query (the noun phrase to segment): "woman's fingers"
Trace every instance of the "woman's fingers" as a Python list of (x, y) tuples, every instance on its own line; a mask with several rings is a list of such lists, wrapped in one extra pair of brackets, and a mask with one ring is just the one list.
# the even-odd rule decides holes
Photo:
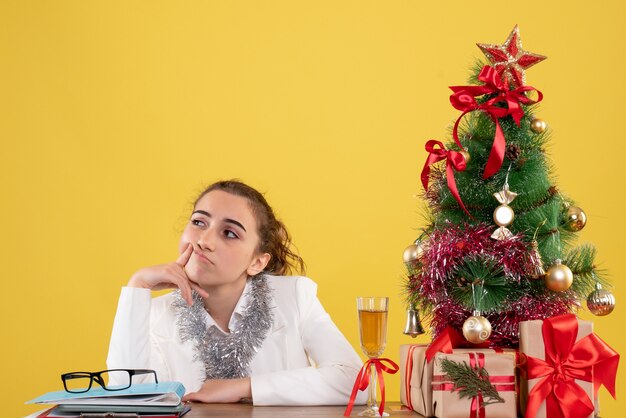
[(187, 263), (193, 251), (193, 247), (191, 243), (188, 243), (184, 251), (181, 253), (175, 263), (184, 268), (184, 267)]
[(209, 296), (209, 293), (194, 282), (193, 281), (189, 281), (190, 284), (192, 289), (199, 293), (201, 297), (206, 298), (210, 297)]
[(209, 380), (205, 381), (200, 389), (196, 392), (189, 393), (183, 397), (183, 401), (196, 401), (208, 403), (227, 403), (238, 402), (243, 398), (249, 398), (253, 395), (251, 393), (250, 378), (245, 378), (241, 379), (227, 379)]
[(190, 279), (187, 275), (184, 269), (180, 269), (180, 266), (177, 266), (176, 278), (177, 278), (176, 284), (181, 290), (181, 294), (190, 307), (193, 303), (193, 299), (192, 290), (195, 290), (201, 297), (206, 298), (209, 296), (208, 292), (201, 287), (195, 282)]
[(192, 287), (184, 269), (193, 251), (193, 247), (191, 243), (187, 243), (184, 251), (180, 254), (175, 263), (180, 269), (176, 273), (178, 279), (177, 284), (181, 291), (181, 294), (189, 306), (193, 305)]
[(193, 392), (183, 396), (182, 401), (182, 402), (195, 401), (203, 402), (202, 397), (202, 395), (197, 392)]
[[(186, 275), (183, 270), (174, 272), (175, 282), (178, 287), (181, 291), (181, 295), (190, 307), (193, 305), (193, 297), (192, 292), (191, 283)], [(177, 266), (177, 269), (181, 267)]]
[(149, 288), (155, 290), (167, 288), (176, 288), (180, 289), (182, 297), (189, 306), (193, 305), (193, 289), (203, 297), (208, 297), (208, 293), (196, 283), (190, 280), (186, 273), (185, 268), (189, 260), (194, 248), (191, 243), (187, 243), (185, 249), (179, 256), (175, 262), (167, 264), (145, 268), (136, 273), (129, 282), (129, 286)]

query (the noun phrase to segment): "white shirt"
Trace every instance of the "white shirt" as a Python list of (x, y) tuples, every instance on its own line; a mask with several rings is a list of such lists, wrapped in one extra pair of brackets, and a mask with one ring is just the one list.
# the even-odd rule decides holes
[[(252, 396), (254, 405), (346, 405), (362, 361), (326, 313), (316, 295), (316, 284), (307, 277), (268, 276), (267, 282), (272, 292), (273, 324), (261, 346), (250, 364)], [(181, 381), (188, 392), (197, 392), (205, 379), (205, 367), (201, 361), (195, 359), (195, 343), (191, 341), (182, 342), (176, 325), (177, 311), (172, 307), (173, 295), (169, 294), (152, 299), (150, 289), (124, 287), (121, 292), (111, 338), (107, 363), (108, 368), (146, 368), (156, 370), (160, 381)], [(235, 329), (240, 319), (248, 288), (248, 283), (230, 320), (229, 329)], [(366, 392), (360, 392), (357, 403), (364, 404)], [(207, 326), (216, 325), (207, 312)]]

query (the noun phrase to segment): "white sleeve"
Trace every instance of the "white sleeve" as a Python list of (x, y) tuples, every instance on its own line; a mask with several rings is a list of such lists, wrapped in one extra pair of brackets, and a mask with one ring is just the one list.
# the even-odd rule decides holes
[[(346, 405), (359, 370), (363, 363), (352, 347), (332, 321), (329, 315), (324, 309), (316, 295), (316, 284), (308, 278), (298, 278), (296, 285), (296, 296), (300, 314), (300, 326), (302, 342), (308, 356), (312, 359), (316, 366), (291, 370), (287, 370), (252, 376), (251, 381), (253, 404), (258, 405)], [(366, 398), (365, 392), (361, 392), (357, 400), (358, 405), (364, 403)]]
[[(151, 309), (152, 303), (151, 290), (142, 288), (122, 287), (116, 314), (114, 321), (107, 360), (107, 369), (155, 369), (160, 381), (170, 381), (165, 364), (155, 345), (151, 339)], [(153, 381), (151, 376), (138, 375), (133, 378), (133, 383), (140, 383), (144, 381)], [(109, 384), (115, 384), (118, 382), (110, 381)]]

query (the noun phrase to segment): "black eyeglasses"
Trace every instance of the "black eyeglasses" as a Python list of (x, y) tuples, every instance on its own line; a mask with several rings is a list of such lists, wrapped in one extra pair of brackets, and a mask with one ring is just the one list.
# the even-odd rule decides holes
[(62, 374), (61, 377), (66, 391), (72, 393), (82, 393), (90, 390), (94, 381), (104, 389), (110, 391), (122, 390), (129, 388), (132, 384), (132, 379), (134, 375), (149, 374), (154, 374), (155, 383), (158, 383), (156, 371), (148, 369), (110, 369), (97, 372), (74, 372)]

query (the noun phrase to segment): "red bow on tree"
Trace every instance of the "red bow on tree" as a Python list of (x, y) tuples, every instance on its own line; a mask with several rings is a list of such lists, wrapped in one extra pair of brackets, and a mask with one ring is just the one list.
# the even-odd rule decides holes
[[(494, 140), (488, 161), (483, 174), (483, 178), (487, 179), (499, 170), (503, 162), (506, 144), (504, 134), (499, 123), (500, 118), (510, 115), (518, 126), (524, 114), (521, 104), (529, 105), (540, 102), (543, 97), (541, 92), (530, 86), (522, 86), (513, 90), (509, 90), (508, 79), (503, 81), (501, 75), (492, 66), (484, 66), (479, 74), (478, 79), (486, 84), (479, 86), (453, 86), (449, 88), (455, 93), (450, 96), (451, 104), (457, 109), (463, 111), (454, 125), (453, 134), (454, 139), (459, 147), (463, 148), (458, 137), (458, 126), (463, 116), (468, 113), (475, 110), (481, 110), (489, 114), (496, 126)], [(486, 94), (493, 95), (497, 95), (480, 105), (475, 98)], [(536, 91), (538, 95), (537, 101), (532, 100), (525, 95), (530, 91)], [(504, 103), (507, 107), (497, 106)]]
[(460, 197), (456, 184), (454, 176), (454, 170), (459, 171), (464, 171), (466, 167), (465, 157), (459, 152), (450, 150), (446, 150), (442, 142), (435, 140), (429, 140), (424, 147), (429, 154), (421, 174), (421, 178), (424, 189), (428, 190), (429, 177), (430, 173), (430, 165), (446, 159), (447, 184), (452, 194), (468, 216), (472, 217), (467, 210)]
[(594, 395), (596, 396), (601, 385), (605, 386), (615, 399), (615, 379), (620, 355), (594, 334), (590, 334), (577, 341), (578, 323), (575, 315), (567, 314), (543, 320), (542, 331), (545, 347), (545, 360), (527, 356), (527, 379), (541, 378), (529, 393), (525, 418), (534, 418), (543, 401), (546, 401), (547, 416), (557, 418), (587, 418), (594, 410), (594, 404), (585, 391), (574, 381), (576, 379), (594, 383)]

